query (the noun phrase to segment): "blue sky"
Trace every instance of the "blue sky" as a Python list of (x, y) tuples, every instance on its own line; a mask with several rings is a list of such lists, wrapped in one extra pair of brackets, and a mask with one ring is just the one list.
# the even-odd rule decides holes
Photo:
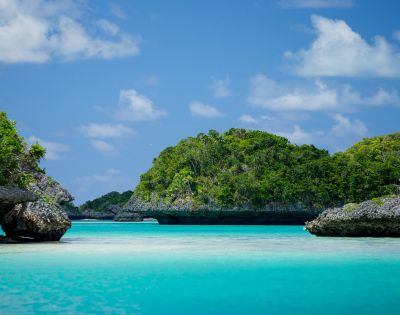
[(0, 108), (16, 121), (19, 131), (31, 142), (39, 141), (49, 150), (43, 165), (48, 173), (70, 190), (78, 204), (113, 190), (121, 191), (134, 188), (141, 174), (151, 166), (152, 159), (165, 147), (176, 144), (180, 139), (213, 129), (224, 131), (232, 127), (264, 130), (285, 136), (295, 143), (312, 143), (333, 152), (344, 149), (362, 138), (399, 131), (400, 105), (399, 79), (400, 75), (400, 1), (326, 0), (210, 1), (90, 1), (0, 0)]

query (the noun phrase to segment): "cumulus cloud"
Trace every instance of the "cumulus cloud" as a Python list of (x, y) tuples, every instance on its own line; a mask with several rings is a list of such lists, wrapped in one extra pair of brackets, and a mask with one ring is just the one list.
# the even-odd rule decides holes
[(92, 187), (95, 188), (97, 195), (99, 190), (99, 189), (104, 191), (104, 193), (115, 190), (120, 190), (121, 186), (125, 186), (130, 185), (130, 179), (125, 176), (120, 170), (114, 168), (110, 168), (99, 174), (88, 175), (76, 178), (74, 181), (74, 183), (79, 191), (89, 191)]
[(92, 147), (102, 153), (110, 153), (115, 151), (116, 150), (115, 146), (105, 141), (101, 140), (92, 140), (91, 143)]
[(201, 102), (198, 101), (194, 101), (189, 104), (189, 109), (191, 113), (192, 116), (197, 116), (207, 118), (215, 118), (223, 116), (223, 112), (222, 114), (217, 108)]
[(61, 158), (63, 154), (70, 151), (70, 147), (68, 145), (61, 143), (46, 141), (42, 139), (38, 138), (34, 136), (30, 136), (28, 139), (29, 144), (39, 143), (44, 147), (46, 148), (46, 154), (45, 158), (48, 160), (57, 160)]
[(70, 61), (77, 59), (102, 58), (107, 59), (135, 55), (139, 53), (139, 40), (132, 36), (123, 32), (114, 24), (106, 20), (93, 21), (85, 22), (79, 13), (85, 7), (78, 1), (56, 1), (34, 0), (30, 1), (16, 0), (0, 0), (0, 63), (20, 63), (24, 62), (37, 63), (42, 63), (54, 60)]
[(358, 119), (355, 119), (351, 120), (351, 119), (340, 114), (335, 114), (333, 117), (336, 123), (332, 126), (332, 131), (331, 129), (332, 134), (341, 137), (346, 137), (350, 135), (364, 136), (367, 134), (368, 130), (364, 123)]
[(115, 4), (111, 4), (110, 7), (111, 14), (120, 19), (124, 19), (126, 18), (126, 14), (124, 10), (119, 6)]
[(104, 19), (99, 19), (96, 24), (103, 30), (103, 32), (109, 35), (113, 36), (117, 35), (120, 31), (119, 27), (113, 23), (109, 21)]
[(396, 40), (400, 42), (400, 30), (396, 30), (393, 34), (393, 38)]
[(145, 96), (140, 94), (134, 89), (128, 90), (121, 90), (119, 98), (119, 108), (116, 114), (116, 119), (122, 121), (138, 121), (155, 120), (167, 114), (164, 110), (157, 109), (154, 104), (150, 99)]
[(238, 120), (243, 123), (253, 124), (258, 123), (258, 119), (248, 114), (243, 114), (245, 115), (240, 116)]
[(227, 78), (223, 79), (213, 79), (212, 82), (212, 89), (214, 97), (219, 98), (225, 98), (231, 95), (230, 86), (230, 80), (228, 76)]
[(160, 80), (158, 76), (154, 75), (151, 75), (147, 77), (142, 81), (147, 85), (150, 86), (157, 86), (159, 84)]
[[(273, 116), (269, 115), (263, 115), (256, 117), (248, 114), (241, 116), (240, 122), (252, 128), (265, 131), (282, 136), (288, 139), (293, 143), (300, 144), (313, 144), (322, 147), (327, 147), (335, 151), (345, 148), (367, 135), (368, 131), (367, 127), (362, 121), (357, 118), (351, 118), (340, 114), (328, 115), (329, 120), (334, 120), (330, 123), (326, 122), (327, 127), (322, 130), (318, 129), (306, 130), (300, 125), (302, 121), (311, 119), (311, 117), (300, 114), (288, 115), (285, 113), (279, 113)], [(318, 120), (325, 119), (319, 116)]]
[(315, 143), (317, 138), (322, 136), (325, 133), (319, 130), (306, 131), (300, 127), (299, 122), (304, 121), (309, 119), (308, 115), (300, 113), (294, 113), (282, 112), (275, 115), (263, 115), (256, 117), (249, 114), (245, 114), (239, 117), (240, 122), (245, 125), (256, 129), (265, 131), (288, 138), (292, 143), (301, 144), (306, 144)]
[(349, 8), (354, 6), (355, 4), (355, 0), (281, 0), (278, 2), (282, 7), (293, 8), (313, 8), (317, 9), (324, 8)]
[(92, 138), (119, 138), (135, 134), (135, 131), (130, 128), (125, 126), (121, 124), (105, 124), (91, 123), (86, 125), (82, 125), (80, 128), (81, 132), (87, 137)]
[(275, 133), (286, 138), (293, 143), (300, 144), (310, 144), (315, 143), (316, 139), (316, 137), (320, 137), (324, 135), (323, 131), (318, 131), (308, 132), (304, 130), (298, 125), (294, 125), (293, 130), (284, 132), (277, 131), (279, 132)]
[(355, 32), (342, 20), (336, 20), (314, 15), (311, 20), (317, 36), (308, 49), (303, 49), (297, 52), (286, 52), (285, 55), (287, 59), (293, 62), (292, 66), (295, 74), (302, 76), (341, 76), (354, 77), (359, 76), (382, 77), (400, 77), (400, 52), (398, 44), (390, 43), (382, 36), (374, 36), (372, 43), (368, 43), (361, 35)]
[(336, 87), (331, 87), (319, 80), (315, 80), (311, 85), (297, 86), (293, 87), (282, 84), (279, 84), (275, 81), (262, 74), (251, 77), (250, 93), (248, 99), (248, 103), (254, 106), (257, 106), (276, 111), (290, 111), (294, 110), (305, 111), (335, 110), (346, 111), (350, 110), (356, 106), (361, 105), (372, 106), (391, 105), (400, 106), (400, 97), (396, 91), (388, 91), (382, 88), (378, 88), (374, 93), (367, 96), (362, 95), (349, 85), (343, 85)]

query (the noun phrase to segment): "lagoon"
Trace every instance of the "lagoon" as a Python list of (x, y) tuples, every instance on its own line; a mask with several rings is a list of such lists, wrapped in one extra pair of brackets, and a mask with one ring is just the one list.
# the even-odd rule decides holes
[(319, 238), (304, 231), (302, 226), (177, 226), (159, 225), (155, 222), (135, 223), (119, 223), (103, 221), (74, 221), (72, 227), (59, 243), (40, 243), (0, 245), (0, 314), (182, 314), (247, 314), (364, 314), (400, 314), (400, 238)]

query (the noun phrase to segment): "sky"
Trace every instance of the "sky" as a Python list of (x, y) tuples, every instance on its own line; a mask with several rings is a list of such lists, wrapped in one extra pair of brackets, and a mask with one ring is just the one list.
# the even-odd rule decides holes
[(268, 1), (234, 0), (177, 1), (59, 0), (0, 0), (0, 111), (6, 111), (10, 119), (16, 120), (18, 130), (29, 143), (39, 142), (47, 148), (47, 155), (42, 164), (46, 171), (70, 191), (78, 204), (111, 191), (123, 191), (134, 188), (143, 173), (151, 166), (153, 160), (165, 147), (174, 145), (181, 139), (212, 129), (223, 132), (232, 127), (262, 130), (284, 136), (296, 144), (312, 144), (333, 152), (344, 150), (360, 139), (399, 131), (400, 105), (400, 2), (396, 0), (272, 0)]

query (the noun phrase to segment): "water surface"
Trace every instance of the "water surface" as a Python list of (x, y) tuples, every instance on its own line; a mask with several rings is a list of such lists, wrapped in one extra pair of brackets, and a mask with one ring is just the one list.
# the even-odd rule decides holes
[(153, 223), (138, 223), (90, 222), (76, 222), (60, 243), (49, 243), (0, 245), (0, 314), (182, 314), (308, 314), (377, 314), (398, 315), (400, 311), (400, 239), (390, 238), (318, 238), (305, 232), (301, 226), (163, 226)]

